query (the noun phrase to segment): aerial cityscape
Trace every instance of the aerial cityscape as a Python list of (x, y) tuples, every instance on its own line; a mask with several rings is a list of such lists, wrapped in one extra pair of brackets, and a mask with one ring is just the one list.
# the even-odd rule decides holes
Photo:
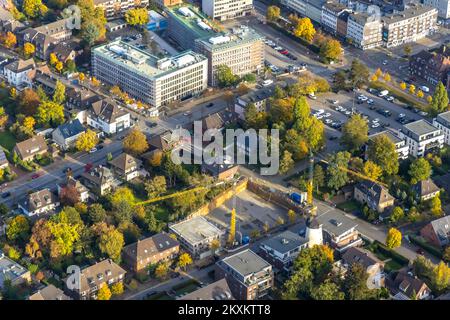
[(189, 301), (210, 300), (240, 307), (239, 300), (255, 300), (252, 309), (232, 312), (269, 316), (271, 301), (280, 300), (450, 300), (450, 45), (450, 0), (4, 0), (0, 2), (0, 300), (169, 300), (182, 307), (177, 314), (214, 317), (214, 309), (192, 307)]

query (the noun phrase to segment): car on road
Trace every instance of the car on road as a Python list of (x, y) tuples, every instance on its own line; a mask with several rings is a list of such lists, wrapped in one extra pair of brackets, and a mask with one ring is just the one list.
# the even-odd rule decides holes
[(209, 108), (214, 106), (214, 103), (211, 102), (207, 104), (206, 107)]
[(368, 92), (372, 94), (376, 94), (378, 91), (377, 90), (373, 88), (369, 88), (368, 91)]
[(420, 111), (419, 114), (419, 115), (424, 117), (428, 116), (428, 113), (424, 111)]
[(331, 104), (336, 105), (340, 102), (337, 100), (331, 100)]
[(387, 90), (383, 90), (378, 93), (378, 97), (384, 97), (388, 95), (389, 93), (389, 91)]
[(418, 88), (424, 92), (428, 93), (430, 90), (428, 87), (423, 85), (424, 86), (421, 86)]
[(186, 111), (188, 112), (184, 112), (183, 115), (185, 116), (189, 116), (190, 115), (190, 111)]
[(289, 53), (289, 51), (287, 50), (283, 50), (279, 52), (284, 55), (288, 55)]
[(386, 61), (385, 59), (382, 63), (383, 65), (387, 65), (388, 63), (387, 59)]
[(104, 145), (98, 145), (97, 148), (99, 150), (103, 149), (104, 147)]
[(376, 128), (380, 127), (380, 124), (378, 123), (373, 123), (371, 126), (371, 128)]
[(309, 96), (308, 97), (313, 100), (317, 100), (317, 97), (312, 93), (307, 95)]
[(336, 136), (330, 136), (328, 139), (331, 141), (336, 140), (339, 138)]
[(124, 136), (120, 136), (119, 135), (118, 140), (122, 140), (126, 137)]
[(36, 179), (40, 177), (40, 174), (38, 173), (34, 173), (36, 174), (33, 174), (31, 178), (34, 179)]
[(153, 122), (148, 125), (151, 129), (152, 128), (157, 126), (157, 123), (155, 122)]
[(325, 118), (327, 118), (331, 116), (331, 113), (327, 112), (328, 113), (324, 113), (323, 116)]
[(89, 152), (90, 153), (95, 153), (97, 150), (97, 148), (96, 147), (92, 148)]
[(332, 123), (333, 121), (330, 119), (324, 119), (324, 123), (327, 124), (327, 125)]
[(369, 99), (368, 98), (367, 103), (370, 105), (374, 104), (374, 100), (373, 99)]
[(393, 96), (389, 96), (385, 99), (390, 102), (394, 101), (394, 97)]
[(12, 194), (9, 192), (5, 192), (3, 193), (2, 193), (1, 197), (4, 199), (10, 196)]
[(87, 163), (84, 167), (85, 172), (87, 172), (91, 170), (93, 166), (93, 164), (91, 163)]
[(278, 51), (283, 50), (283, 48), (279, 46), (277, 46), (273, 48)]

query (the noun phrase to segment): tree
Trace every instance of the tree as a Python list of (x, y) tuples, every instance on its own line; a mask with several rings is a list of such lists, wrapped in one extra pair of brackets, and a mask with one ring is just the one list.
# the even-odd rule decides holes
[(41, 101), (40, 97), (38, 95), (33, 89), (29, 88), (25, 89), (19, 94), (18, 99), (18, 108), (19, 106), (20, 113), (24, 114), (28, 116), (34, 116)]
[(158, 167), (161, 165), (163, 156), (163, 152), (160, 150), (155, 150), (153, 154), (152, 154), (150, 159), (148, 160), (149, 164), (153, 167)]
[(45, 16), (48, 11), (48, 8), (43, 4), (41, 0), (24, 0), (23, 3), (22, 8), (23, 12), (27, 17), (32, 18), (42, 17)]
[(298, 21), (293, 32), (296, 37), (302, 38), (309, 42), (311, 42), (313, 39), (316, 32), (310, 18), (306, 17), (298, 20)]
[(153, 179), (145, 183), (145, 188), (147, 192), (148, 197), (150, 198), (154, 198), (166, 192), (166, 189), (167, 185), (166, 180), (164, 176), (155, 176)]
[(122, 202), (125, 202), (131, 205), (133, 205), (136, 201), (135, 197), (132, 190), (130, 188), (126, 187), (118, 187), (110, 197), (110, 201), (113, 208), (115, 207)]
[(378, 79), (378, 77), (374, 74), (373, 74), (370, 79), (372, 82), (376, 82)]
[(48, 221), (47, 226), (50, 231), (52, 235), (52, 239), (50, 243), (50, 256), (53, 258), (58, 258), (70, 255), (73, 251), (75, 242), (80, 238), (79, 230), (80, 226), (76, 224), (74, 225), (69, 224), (67, 221), (63, 221), (65, 215), (62, 215), (63, 220), (58, 220), (58, 216), (53, 216), (52, 220)]
[(447, 246), (444, 251), (443, 256), (443, 260), (447, 262), (450, 262), (450, 246)]
[(266, 19), (273, 22), (277, 21), (280, 15), (281, 11), (279, 7), (275, 6), (269, 6), (267, 9), (266, 15)]
[(323, 169), (322, 166), (318, 165), (315, 165), (313, 173), (313, 183), (316, 188), (317, 193), (318, 192), (320, 187), (324, 186), (325, 182), (325, 174)]
[(14, 48), (17, 43), (17, 39), (15, 35), (12, 32), (8, 31), (2, 38), (2, 42), (5, 47), (8, 48)]
[(380, 179), (379, 178), (382, 174), (382, 168), (373, 162), (369, 160), (364, 164), (364, 166), (363, 171), (364, 175), (371, 179), (376, 180)]
[(64, 108), (63, 106), (52, 101), (44, 101), (38, 107), (36, 116), (38, 123), (39, 123), (45, 126), (50, 126), (55, 127), (59, 125), (64, 122)]
[(411, 45), (405, 45), (405, 47), (403, 49), (405, 54), (408, 56), (412, 53), (412, 49)]
[(26, 42), (23, 46), (23, 50), (24, 54), (27, 58), (34, 54), (35, 52), (35, 46), (32, 44), (28, 42)]
[(123, 294), (124, 290), (123, 282), (117, 282), (113, 284), (112, 284), (110, 289), (112, 294), (113, 295), (115, 296)]
[(76, 4), (80, 9), (82, 21), (81, 26), (81, 33), (83, 38), (87, 43), (91, 45), (96, 41), (104, 38), (106, 31), (105, 25), (107, 21), (106, 20), (106, 16), (102, 7), (96, 7), (93, 0), (78, 0)]
[(386, 246), (391, 249), (393, 249), (401, 246), (402, 236), (401, 232), (398, 229), (394, 228), (390, 228), (388, 231), (388, 233), (386, 239)]
[(292, 160), (292, 155), (289, 151), (285, 150), (284, 150), (282, 159), (280, 160), (280, 164), (279, 173), (284, 175), (285, 174), (291, 169), (292, 169), (295, 163), (293, 159)]
[(368, 125), (365, 119), (360, 116), (359, 114), (355, 114), (345, 123), (342, 129), (342, 135), (341, 140), (348, 148), (352, 150), (356, 150), (363, 146), (367, 142), (368, 138)]
[(137, 9), (132, 9), (128, 10), (125, 14), (125, 19), (128, 25), (135, 26), (137, 25), (141, 26), (148, 23), (148, 13), (146, 8), (135, 8)]
[(68, 59), (66, 62), (66, 70), (70, 73), (75, 73), (77, 70), (76, 64), (72, 59)]
[(347, 299), (352, 300), (364, 300), (368, 298), (369, 291), (367, 287), (367, 283), (368, 275), (365, 269), (361, 263), (353, 263), (350, 268), (350, 269), (346, 275), (343, 284), (343, 288)]
[(184, 253), (180, 255), (177, 264), (177, 266), (183, 269), (186, 269), (187, 266), (193, 263), (193, 261), (191, 257), (188, 253)]
[(92, 85), (96, 87), (98, 87), (100, 85), (100, 81), (95, 77), (92, 77), (91, 80)]
[(399, 167), (398, 157), (394, 143), (390, 140), (388, 136), (384, 135), (376, 135), (370, 142), (368, 148), (368, 158), (373, 162), (383, 169), (384, 172), (388, 175), (393, 175), (397, 174)]
[(61, 188), (61, 190), (60, 195), (61, 203), (72, 206), (79, 202), (80, 200), (80, 194), (75, 186), (71, 185), (65, 185), (67, 186)]
[(124, 245), (124, 239), (123, 234), (112, 226), (105, 228), (101, 234), (98, 241), (98, 246), (101, 252), (106, 255), (113, 260), (118, 263), (121, 257), (121, 252)]
[(339, 152), (331, 156), (327, 169), (328, 178), (327, 187), (337, 190), (346, 185), (349, 179), (346, 171), (344, 170), (348, 168), (348, 166), (351, 156), (350, 152), (345, 151)]
[(407, 86), (408, 85), (404, 82), (401, 82), (400, 84), (400, 88), (403, 90), (405, 90)]
[(417, 93), (417, 97), (419, 98), (423, 98), (424, 96), (424, 94), (422, 90), (419, 90)]
[(219, 65), (217, 68), (216, 73), (216, 77), (219, 87), (224, 88), (228, 87), (233, 86), (238, 82), (238, 76), (234, 75), (230, 67), (226, 65)]
[(10, 90), (9, 94), (10, 94), (11, 99), (15, 99), (17, 95), (17, 91), (16, 88), (12, 87)]
[(344, 71), (342, 70), (340, 70), (336, 73), (335, 73), (333, 78), (334, 82), (334, 86), (335, 90), (339, 91), (340, 90), (344, 90), (347, 88), (346, 75)]
[(88, 215), (92, 223), (96, 223), (105, 221), (107, 216), (106, 211), (102, 206), (102, 205), (98, 203), (95, 203), (91, 205), (88, 210)]
[(290, 223), (294, 223), (295, 222), (297, 217), (295, 212), (293, 210), (289, 210), (288, 213), (288, 218)]
[(439, 194), (438, 193), (431, 201), (431, 212), (435, 217), (439, 217), (442, 215), (442, 211), (441, 202)]
[(103, 284), (100, 288), (97, 293), (97, 300), (110, 300), (112, 293), (110, 289), (106, 283), (103, 283)]
[(431, 277), (433, 285), (433, 286), (436, 290), (440, 292), (450, 287), (450, 269), (447, 265), (447, 264), (442, 261), (440, 261), (440, 263), (433, 269)]
[(92, 22), (87, 24), (82, 33), (82, 39), (90, 46), (92, 46), (100, 37), (100, 32), (98, 26), (94, 23)]
[(392, 212), (390, 216), (390, 221), (393, 223), (395, 223), (401, 220), (404, 216), (404, 212), (402, 208), (397, 206), (392, 210)]
[(368, 67), (359, 60), (355, 58), (352, 62), (350, 71), (349, 75), (349, 79), (351, 83), (353, 88), (360, 88), (365, 85), (366, 85), (370, 74)]
[(386, 72), (384, 75), (384, 81), (389, 82), (391, 81), (391, 77), (389, 73)]
[(311, 293), (311, 295), (312, 299), (317, 300), (344, 300), (345, 296), (346, 295), (342, 292), (341, 292), (337, 284), (334, 283), (330, 281), (325, 281), (325, 282), (321, 284), (317, 287), (312, 288)]
[(85, 74), (81, 72), (78, 74), (78, 78), (80, 82), (83, 82), (85, 79)]
[(59, 61), (55, 53), (50, 53), (49, 58), (50, 65), (55, 66), (58, 61)]
[(342, 54), (343, 51), (339, 41), (338, 41), (334, 39), (327, 39), (320, 47), (320, 56), (328, 61), (334, 61), (339, 59)]
[(154, 274), (157, 279), (165, 279), (169, 271), (169, 264), (166, 262), (160, 262), (156, 267), (154, 271)]
[(55, 89), (53, 95), (53, 102), (57, 103), (58, 104), (63, 104), (63, 103), (65, 100), (65, 89), (66, 89), (64, 84), (58, 80), (57, 79)]
[(88, 129), (80, 135), (77, 139), (75, 143), (75, 146), (78, 151), (83, 151), (87, 152), (94, 148), (97, 144), (98, 143), (98, 139), (97, 134), (93, 131), (89, 129)]
[(431, 109), (435, 114), (447, 111), (448, 110), (449, 100), (446, 88), (445, 87), (442, 82), (439, 82), (436, 88), (432, 98), (432, 102), (430, 104)]
[(146, 137), (142, 132), (137, 129), (133, 128), (125, 138), (123, 141), (123, 147), (125, 151), (126, 152), (131, 154), (135, 156), (138, 156), (145, 152), (148, 148), (148, 145)]
[(409, 87), (409, 92), (412, 94), (414, 94), (416, 89), (415, 85), (411, 84)]
[(28, 129), (32, 131), (34, 128), (34, 126), (36, 122), (34, 118), (29, 116), (27, 117), (25, 117), (23, 121), (23, 126)]
[(422, 158), (416, 158), (411, 164), (408, 173), (410, 176), (412, 185), (413, 184), (415, 184), (421, 181), (427, 180), (431, 175), (432, 169), (430, 164), (426, 159)]
[(59, 61), (55, 64), (55, 65), (56, 72), (57, 70), (60, 74), (61, 73), (64, 67), (63, 62)]
[(6, 230), (6, 235), (9, 240), (20, 240), (25, 241), (29, 235), (30, 227), (28, 219), (23, 215), (18, 215), (13, 218), (9, 223)]

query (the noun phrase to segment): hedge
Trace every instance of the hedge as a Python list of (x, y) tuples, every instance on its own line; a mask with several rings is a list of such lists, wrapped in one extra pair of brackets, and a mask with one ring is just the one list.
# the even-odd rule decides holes
[(400, 101), (406, 104), (409, 104), (414, 106), (424, 111), (427, 111), (427, 105), (418, 101), (410, 96), (404, 92), (401, 91), (394, 87), (378, 81), (373, 81), (375, 82), (371, 82), (369, 86), (376, 89), (380, 90), (380, 89), (384, 90), (384, 89), (389, 91), (390, 95), (394, 96)]
[(413, 243), (424, 249), (426, 251), (438, 258), (442, 259), (443, 254), (442, 251), (435, 247), (431, 245), (425, 241), (415, 236), (410, 235), (409, 237), (412, 243)]

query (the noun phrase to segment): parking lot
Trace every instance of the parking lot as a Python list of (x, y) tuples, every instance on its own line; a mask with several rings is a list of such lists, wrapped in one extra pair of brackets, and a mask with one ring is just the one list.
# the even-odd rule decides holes
[[(287, 221), (287, 211), (284, 209), (264, 200), (255, 194), (247, 190), (245, 190), (235, 195), (236, 207), (236, 231), (240, 231), (243, 236), (250, 235), (254, 230), (263, 231), (264, 224), (268, 224), (270, 228), (277, 226), (277, 219), (280, 217)], [(214, 210), (207, 216), (208, 219), (224, 228), (228, 228), (230, 221), (230, 215), (233, 205), (233, 199), (229, 199), (225, 204)]]

